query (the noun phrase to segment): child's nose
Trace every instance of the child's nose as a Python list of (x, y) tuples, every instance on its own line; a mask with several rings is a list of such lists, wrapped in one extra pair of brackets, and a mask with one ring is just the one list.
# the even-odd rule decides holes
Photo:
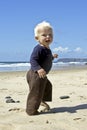
[(49, 38), (51, 36), (48, 35), (45, 37)]

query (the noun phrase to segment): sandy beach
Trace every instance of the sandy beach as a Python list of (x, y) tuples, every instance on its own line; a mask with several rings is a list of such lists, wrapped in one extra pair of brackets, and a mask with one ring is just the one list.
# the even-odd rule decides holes
[[(25, 111), (26, 106), (26, 102), (29, 89), (26, 80), (26, 72), (0, 72), (0, 130), (86, 130), (87, 128), (87, 67), (84, 68), (63, 70), (51, 71), (48, 75), (49, 80), (52, 82), (53, 86), (53, 101), (47, 103), (50, 105), (51, 109), (49, 112), (34, 116), (28, 116)], [(9, 96), (16, 102), (8, 103), (6, 102)], [(69, 98), (63, 99), (59, 98), (62, 96), (69, 96)], [(42, 109), (42, 107), (39, 108)]]

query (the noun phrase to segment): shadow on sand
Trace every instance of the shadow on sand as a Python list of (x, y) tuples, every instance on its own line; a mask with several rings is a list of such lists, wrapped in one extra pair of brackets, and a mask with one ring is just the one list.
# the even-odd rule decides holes
[(51, 113), (49, 114), (54, 113), (63, 113), (63, 112), (76, 113), (78, 111), (76, 110), (87, 109), (87, 104), (80, 104), (82, 105), (78, 105), (73, 107), (58, 107), (50, 109), (50, 111), (45, 113), (47, 114)]

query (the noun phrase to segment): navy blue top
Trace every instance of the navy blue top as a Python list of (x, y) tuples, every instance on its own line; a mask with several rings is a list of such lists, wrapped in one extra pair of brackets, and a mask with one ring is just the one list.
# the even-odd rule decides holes
[(45, 47), (40, 45), (39, 43), (33, 50), (33, 51), (30, 58), (31, 69), (35, 71), (39, 70), (39, 69), (43, 68), (46, 72), (47, 74), (49, 72), (52, 66), (52, 62), (53, 58), (51, 50)]

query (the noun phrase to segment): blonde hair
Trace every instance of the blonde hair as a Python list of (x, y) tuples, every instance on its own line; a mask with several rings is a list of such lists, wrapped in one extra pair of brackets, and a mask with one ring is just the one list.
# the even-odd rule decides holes
[(48, 27), (52, 29), (52, 26), (50, 25), (51, 24), (45, 21), (42, 22), (36, 25), (36, 27), (34, 29), (34, 34), (36, 38), (38, 35), (38, 31), (39, 29), (44, 27)]

